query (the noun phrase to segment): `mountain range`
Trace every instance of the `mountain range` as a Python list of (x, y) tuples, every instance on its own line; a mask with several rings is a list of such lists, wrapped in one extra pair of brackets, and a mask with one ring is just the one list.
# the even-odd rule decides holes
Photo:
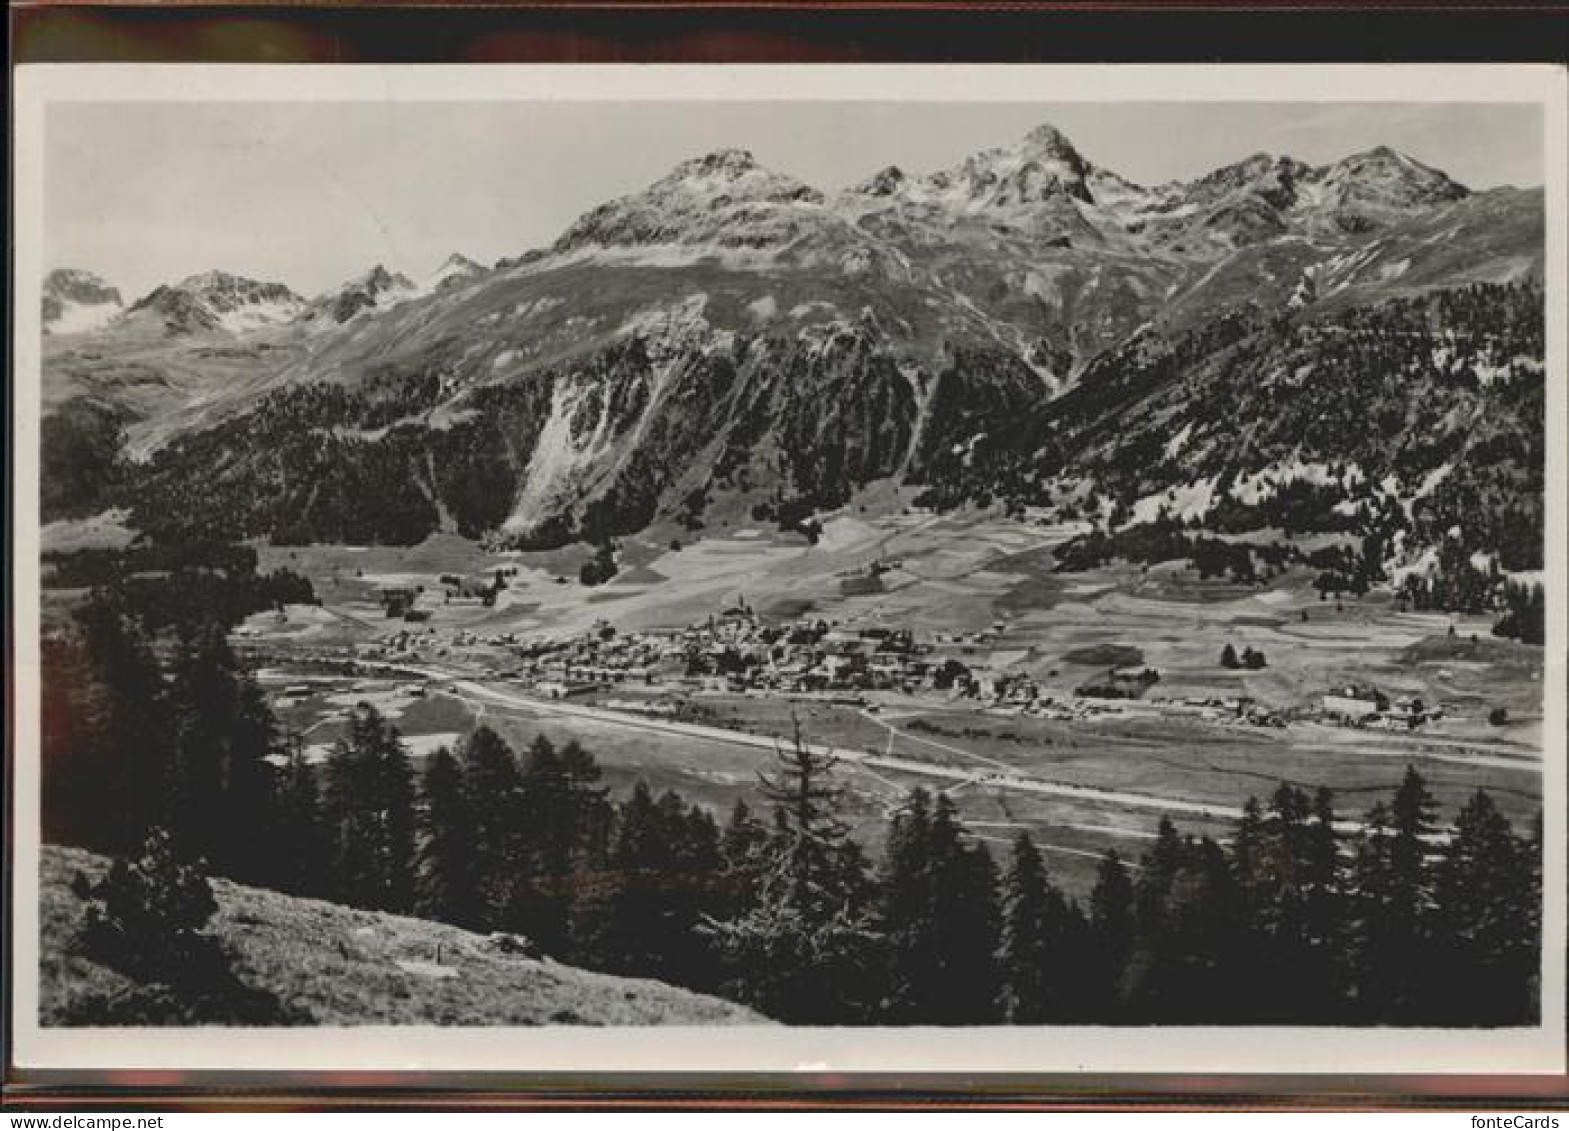
[[(648, 188), (588, 210), (550, 245), (485, 267), (457, 255), (419, 283), (382, 266), (309, 300), (282, 286), (212, 272), (157, 289), (120, 314), (90, 296), (113, 291), (79, 272), (46, 286), (45, 402), (67, 435), (84, 420), (124, 436), (123, 475), (143, 522), (235, 538), (411, 542), (441, 528), (524, 548), (618, 535), (665, 523), (694, 529), (721, 513), (835, 508), (890, 482), (930, 505), (1072, 506), (1131, 521), (1257, 505), (1297, 483), (1335, 484), (1321, 511), (1405, 508), (1414, 532), (1484, 498), (1529, 511), (1541, 386), (1542, 191), (1506, 188), (1474, 193), (1439, 171), (1383, 146), (1321, 167), (1261, 153), (1188, 182), (1143, 187), (1086, 160), (1062, 133), (1044, 124), (1010, 147), (982, 150), (950, 168), (917, 175), (891, 166), (832, 196), (729, 148), (684, 161)], [(54, 504), (68, 512), (104, 501), (65, 492)]]

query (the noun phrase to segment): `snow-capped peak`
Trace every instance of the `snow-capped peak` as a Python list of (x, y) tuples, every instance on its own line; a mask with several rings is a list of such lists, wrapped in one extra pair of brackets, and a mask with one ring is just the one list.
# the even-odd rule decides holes
[(1036, 214), (1043, 205), (1059, 210), (1070, 198), (1089, 205), (1093, 200), (1088, 181), (1091, 167), (1059, 130), (1044, 123), (1013, 145), (983, 150), (972, 155), (958, 165), (913, 179), (895, 181), (880, 174), (865, 186), (876, 186), (885, 195), (926, 210), (954, 217), (984, 215), (1010, 222), (1024, 221)]
[(172, 333), (219, 330), (235, 334), (243, 334), (289, 322), (304, 309), (304, 300), (283, 283), (256, 280), (218, 270), (211, 270), (189, 276), (170, 286), (160, 286), (132, 306), (131, 313), (144, 312), (161, 319), (166, 331)]
[(761, 166), (748, 150), (724, 148), (682, 162), (645, 190), (606, 203), (579, 218), (557, 241), (554, 250), (559, 253), (590, 249), (709, 246), (718, 249), (773, 249), (795, 240), (810, 225), (824, 220), (822, 193), (797, 179)]
[(424, 282), (423, 289), (429, 293), (450, 285), (458, 285), (465, 281), (475, 278), (485, 273), (485, 268), (480, 264), (460, 253), (454, 252)]
[(1017, 148), (1023, 154), (1035, 160), (1059, 165), (1081, 180), (1089, 172), (1089, 165), (1065, 135), (1050, 123), (1042, 123), (1027, 134)]
[(385, 309), (420, 295), (423, 291), (404, 274), (389, 271), (383, 264), (377, 264), (367, 271), (313, 300), (306, 312), (307, 320), (326, 324), (345, 323), (363, 311), (371, 309)]
[(42, 323), (45, 334), (63, 335), (89, 332), (102, 328), (124, 311), (119, 290), (108, 285), (100, 276), (88, 271), (76, 269), (57, 269), (47, 274), (42, 287)]
[(873, 197), (889, 197), (898, 193), (907, 182), (908, 178), (899, 167), (890, 165), (846, 190), (850, 194)]

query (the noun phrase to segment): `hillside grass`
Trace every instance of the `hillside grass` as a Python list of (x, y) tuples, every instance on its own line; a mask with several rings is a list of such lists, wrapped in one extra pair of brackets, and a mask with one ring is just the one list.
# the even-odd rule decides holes
[[(606, 975), (506, 952), (489, 938), (433, 922), (354, 909), (213, 880), (218, 911), (208, 927), (231, 955), (234, 973), (249, 989), (274, 995), (281, 1007), (279, 1023), (301, 1025), (608, 1026), (768, 1024), (767, 1020), (745, 1007), (657, 982)], [(40, 880), (40, 1025), (51, 1027), (115, 1024), (176, 1025), (222, 1023), (161, 988), (142, 985), (82, 954), (77, 937), (86, 905), (71, 884), (77, 872), (95, 881), (108, 869), (107, 859), (75, 848), (44, 846)]]

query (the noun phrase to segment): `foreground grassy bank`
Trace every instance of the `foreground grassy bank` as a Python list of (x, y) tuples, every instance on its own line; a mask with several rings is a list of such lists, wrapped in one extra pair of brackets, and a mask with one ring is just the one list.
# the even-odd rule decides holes
[[(359, 910), (213, 880), (218, 909), (209, 928), (231, 954), (234, 972), (246, 986), (275, 995), (292, 1023), (306, 1025), (710, 1025), (767, 1023), (745, 1007), (655, 982), (599, 974), (516, 953), (506, 942), (428, 921)], [(83, 955), (76, 941), (86, 904), (72, 884), (78, 873), (95, 882), (107, 871), (107, 859), (73, 848), (45, 846), (41, 865), (40, 1021), (44, 1026), (212, 1023), (160, 987), (144, 985)]]

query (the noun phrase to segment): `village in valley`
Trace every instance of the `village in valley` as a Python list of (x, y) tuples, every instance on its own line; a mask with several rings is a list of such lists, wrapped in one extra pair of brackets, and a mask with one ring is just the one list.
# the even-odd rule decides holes
[[(611, 620), (599, 619), (582, 635), (521, 637), (516, 631), (482, 636), (462, 630), (444, 639), (433, 628), (403, 627), (356, 649), (356, 656), (376, 663), (501, 653), (517, 661), (494, 672), (543, 698), (557, 700), (622, 690), (617, 706), (650, 713), (674, 713), (681, 697), (692, 694), (768, 695), (877, 709), (876, 693), (951, 703), (970, 703), (984, 710), (1063, 720), (1107, 714), (1168, 713), (1246, 725), (1284, 727), (1288, 718), (1323, 720), (1378, 729), (1413, 729), (1443, 716), (1443, 708), (1410, 696), (1394, 700), (1370, 683), (1348, 683), (1327, 688), (1317, 702), (1284, 709), (1262, 704), (1249, 695), (1167, 697), (1156, 693), (1161, 673), (1147, 665), (1106, 666), (1060, 698), (1029, 675), (996, 665), (991, 653), (1006, 644), (1009, 623), (1001, 619), (977, 632), (936, 633), (919, 640), (911, 628), (805, 617), (770, 624), (740, 594), (702, 622), (676, 629), (619, 632)], [(430, 618), (416, 589), (390, 586), (378, 594), (389, 618), (426, 626)], [(1262, 652), (1246, 647), (1240, 654), (1228, 644), (1217, 661), (1224, 668), (1258, 670), (1268, 664)], [(444, 603), (471, 598), (481, 587), (450, 576)]]
[(1070, 878), (1106, 846), (1141, 842), (1161, 812), (1195, 813), (1219, 830), (1262, 780), (1287, 778), (1372, 790), (1410, 762), (1430, 773), (1441, 796), (1473, 788), (1477, 773), (1503, 782), (1503, 796), (1534, 805), (1536, 718), (1523, 706), (1541, 676), (1513, 670), (1533, 658), (1490, 636), (1482, 618), (1411, 612), (1381, 593), (1324, 599), (1298, 578), (1245, 586), (1199, 581), (1183, 564), (1060, 575), (1049, 551), (1067, 532), (974, 517), (902, 515), (874, 519), (829, 514), (822, 543), (740, 527), (672, 549), (653, 538), (622, 543), (623, 571), (589, 586), (558, 556), (487, 552), (455, 541), (436, 554), (381, 571), (376, 548), (264, 548), (276, 564), (307, 565), (321, 602), (255, 614), (234, 635), (309, 759), (324, 760), (357, 702), (371, 701), (399, 725), (415, 757), (458, 743), (480, 718), (525, 741), (534, 733), (587, 736), (614, 777), (654, 775), (724, 804), (748, 791), (770, 751), (799, 724), (809, 740), (841, 759), (872, 824), (905, 782), (933, 781), (953, 791), (973, 823), (1037, 829)]

